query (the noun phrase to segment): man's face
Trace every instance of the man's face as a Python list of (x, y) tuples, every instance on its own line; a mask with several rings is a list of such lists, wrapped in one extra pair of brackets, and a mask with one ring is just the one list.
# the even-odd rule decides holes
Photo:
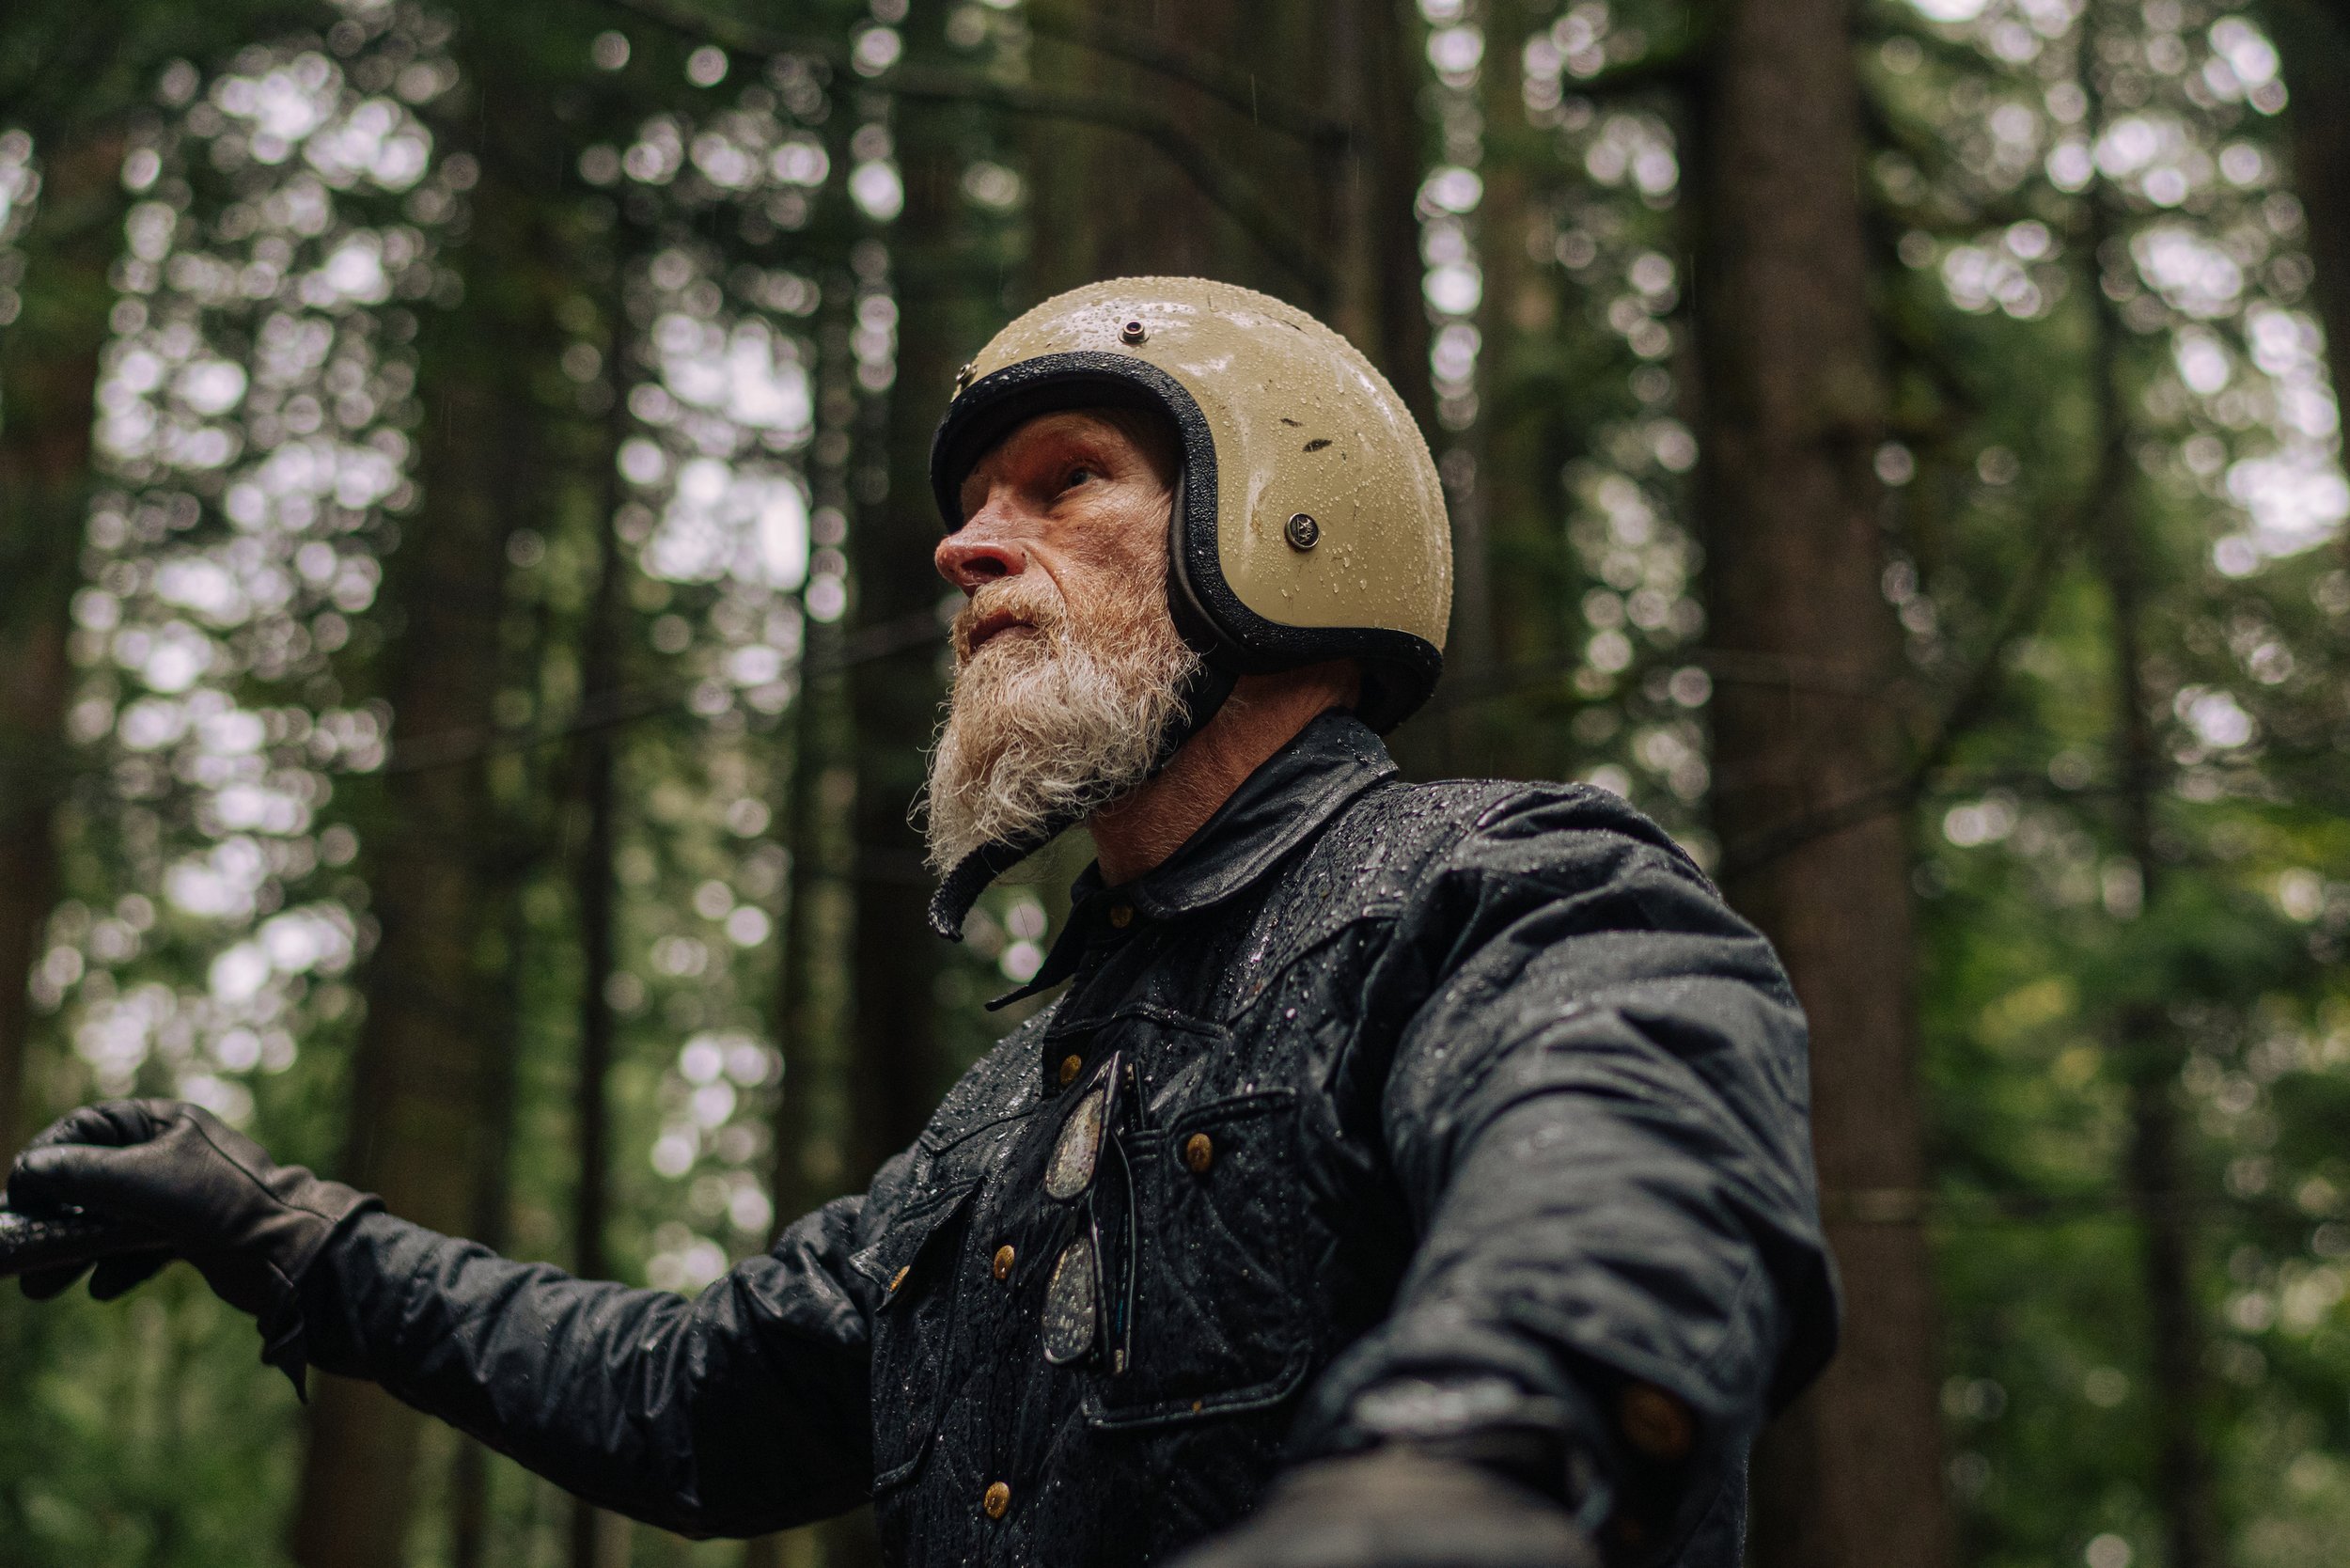
[(964, 525), (936, 547), (937, 569), (968, 596), (951, 629), (957, 669), (948, 716), (932, 760), (927, 823), (932, 865), (944, 871), (982, 845), (1106, 805), (1146, 778), (1197, 659), (1177, 635), (1167, 607), (1167, 531), (1176, 465), (1171, 433), (1148, 416), (1107, 411), (1055, 413), (1023, 423), (980, 460), (962, 487)]

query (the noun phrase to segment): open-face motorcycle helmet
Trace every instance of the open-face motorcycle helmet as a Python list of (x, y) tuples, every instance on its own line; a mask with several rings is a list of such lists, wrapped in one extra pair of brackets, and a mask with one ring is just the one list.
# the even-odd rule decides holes
[[(1353, 657), (1365, 673), (1359, 716), (1384, 732), (1427, 700), (1440, 672), (1451, 596), (1450, 534), (1440, 482), (1421, 431), (1387, 381), (1344, 337), (1297, 308), (1244, 288), (1196, 278), (1132, 277), (1091, 285), (1045, 301), (1004, 328), (964, 367), (932, 447), (932, 487), (948, 532), (962, 526), (961, 486), (979, 459), (1016, 426), (1044, 413), (1108, 406), (1156, 412), (1175, 431), (1180, 467), (1169, 529), (1168, 600), (1176, 626), (1205, 665), (1160, 753), (1162, 762), (1212, 716), (1239, 676)], [(933, 924), (952, 933), (986, 882), (1043, 844), (991, 844), (949, 875), (932, 910)]]

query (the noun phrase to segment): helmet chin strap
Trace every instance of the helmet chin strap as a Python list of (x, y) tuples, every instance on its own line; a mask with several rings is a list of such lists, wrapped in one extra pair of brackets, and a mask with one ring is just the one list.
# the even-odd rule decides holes
[[(1200, 658), (1183, 683), (1176, 710), (1162, 732), (1145, 781), (1164, 771), (1187, 741), (1212, 721), (1231, 694), (1238, 678), (1205, 626), (1182, 576), (1181, 552), (1172, 545), (1183, 516), (1183, 486), (1180, 475), (1170, 502), (1169, 604), (1179, 630)], [(960, 942), (964, 923), (979, 897), (995, 880), (1082, 822), (1089, 812), (1073, 811), (1042, 823), (1027, 833), (992, 841), (969, 854), (944, 877), (928, 908), (928, 923), (936, 935)]]

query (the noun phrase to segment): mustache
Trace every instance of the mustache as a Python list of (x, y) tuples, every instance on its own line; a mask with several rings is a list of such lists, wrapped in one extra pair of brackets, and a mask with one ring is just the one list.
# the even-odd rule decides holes
[(990, 585), (976, 592), (955, 615), (949, 628), (950, 642), (958, 668), (970, 663), (981, 637), (1004, 630), (1007, 622), (1028, 625), (1044, 636), (1049, 646), (1060, 646), (1069, 619), (1067, 604), (1057, 588), (1040, 576), (1022, 575)]

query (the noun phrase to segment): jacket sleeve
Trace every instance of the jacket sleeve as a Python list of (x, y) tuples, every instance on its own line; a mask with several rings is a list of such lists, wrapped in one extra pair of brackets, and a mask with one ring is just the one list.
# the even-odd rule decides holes
[(1735, 1478), (1756, 1426), (1818, 1372), (1835, 1342), (1835, 1287), (1820, 1229), (1809, 1139), (1805, 1022), (1776, 955), (1659, 829), (1608, 795), (1573, 788), (1524, 792), (1493, 808), (1449, 854), (1401, 918), (1385, 987), (1413, 1008), (1385, 1080), (1382, 1120), (1387, 1155), (1416, 1225), (1418, 1246), (1388, 1318), (1336, 1362), (1314, 1391), (1299, 1435), (1309, 1452), (1496, 1426), (1543, 1429), (1594, 1461), (1621, 1502), (1637, 1494), (1653, 1525), (1685, 1531), (1689, 1511)]
[(304, 1275), (301, 1298), (307, 1356), (321, 1370), (375, 1381), (407, 1403), (447, 1421), (576, 1495), (630, 1516), (687, 1536), (748, 1536), (836, 1514), (865, 1500), (871, 1483), (867, 1285), (847, 1264), (885, 1188), (902, 1175), (902, 1156), (876, 1181), (873, 1196), (840, 1199), (791, 1225), (770, 1252), (739, 1264), (696, 1297), (578, 1279), (548, 1265), (520, 1263), (381, 1213), (356, 1219)]

